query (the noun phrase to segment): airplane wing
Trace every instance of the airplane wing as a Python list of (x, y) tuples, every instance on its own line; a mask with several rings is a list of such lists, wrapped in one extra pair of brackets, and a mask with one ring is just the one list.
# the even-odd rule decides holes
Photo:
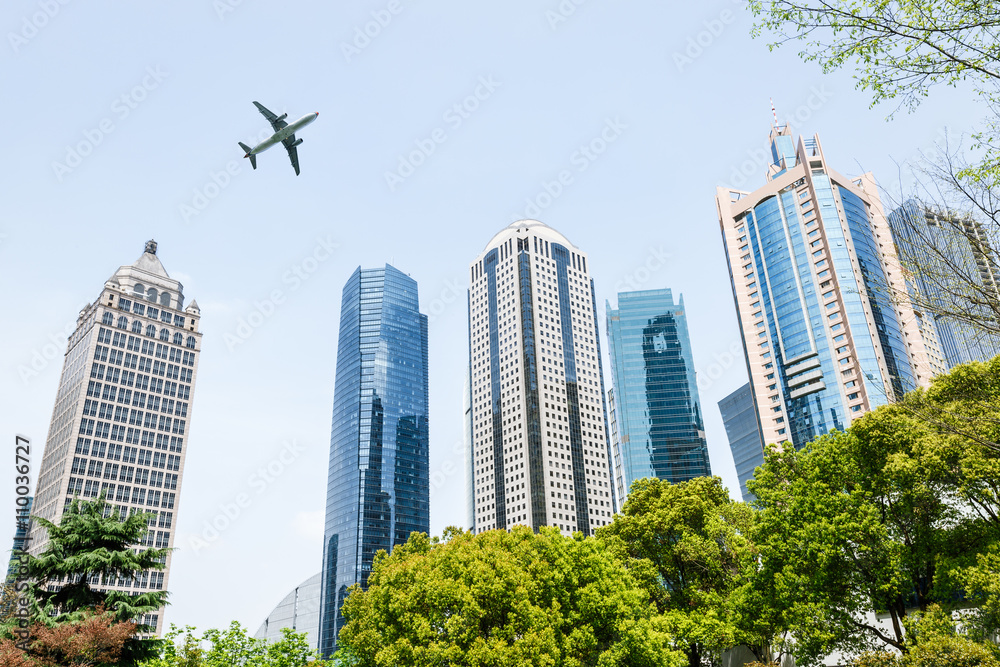
[(287, 126), (287, 122), (282, 119), (279, 119), (277, 115), (272, 112), (255, 100), (253, 103), (264, 117), (270, 122), (274, 130), (277, 131)]
[(296, 175), (299, 175), (300, 171), (297, 154), (296, 140), (294, 134), (282, 141), (288, 153), (292, 165), (295, 171)]

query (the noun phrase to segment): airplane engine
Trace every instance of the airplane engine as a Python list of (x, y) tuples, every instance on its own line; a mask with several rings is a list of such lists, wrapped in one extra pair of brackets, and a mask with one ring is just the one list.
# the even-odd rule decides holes
[(292, 147), (295, 147), (303, 143), (303, 139), (299, 138), (292, 144)]
[(287, 113), (285, 113), (277, 117), (276, 121), (280, 121), (285, 119), (287, 117)]

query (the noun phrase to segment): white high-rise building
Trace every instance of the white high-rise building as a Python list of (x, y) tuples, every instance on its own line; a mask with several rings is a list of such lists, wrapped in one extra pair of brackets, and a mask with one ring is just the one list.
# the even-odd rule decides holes
[[(102, 493), (122, 514), (148, 512), (155, 514), (141, 547), (173, 547), (183, 466), (186, 453), (194, 386), (201, 346), (200, 311), (195, 300), (185, 307), (182, 284), (169, 276), (156, 255), (156, 242), (148, 241), (142, 256), (133, 264), (120, 267), (106, 283), (98, 299), (81, 310), (75, 332), (70, 336), (35, 494), (33, 514), (57, 523), (74, 496), (89, 501)], [(144, 572), (133, 579), (114, 578), (91, 583), (95, 588), (140, 593), (166, 589), (171, 558), (168, 551), (165, 570)], [(47, 546), (46, 529), (34, 522), (30, 552), (36, 555)], [(162, 630), (162, 610), (137, 621)]]
[(609, 463), (610, 453), (593, 282), (589, 275), (587, 256), (556, 231), (538, 221), (524, 220), (513, 223), (494, 236), (470, 267), (469, 312), (470, 348), (470, 386), (468, 410), (471, 446), (468, 471), (473, 499), (470, 526), (475, 533), (524, 525), (531, 527), (555, 526), (567, 533), (578, 531), (588, 534), (611, 521), (615, 510)]

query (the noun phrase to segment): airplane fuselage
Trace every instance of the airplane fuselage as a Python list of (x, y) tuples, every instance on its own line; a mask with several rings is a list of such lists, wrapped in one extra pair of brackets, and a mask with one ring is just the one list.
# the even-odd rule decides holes
[(315, 121), (318, 116), (318, 111), (304, 116), (276, 132), (250, 150), (247, 156), (256, 155), (281, 142), (307, 125)]

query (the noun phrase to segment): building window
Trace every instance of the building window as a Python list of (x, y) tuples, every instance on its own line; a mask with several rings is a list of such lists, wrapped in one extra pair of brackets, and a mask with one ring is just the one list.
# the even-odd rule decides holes
[(117, 321), (117, 327), (121, 329), (127, 329), (128, 325), (128, 321), (126, 317), (120, 316)]
[(188, 336), (186, 340), (186, 346), (191, 349), (195, 349), (195, 338), (192, 336)]
[(170, 335), (169, 331), (165, 328), (164, 328), (160, 330), (159, 336), (160, 340), (167, 341), (169, 340), (170, 336)]

